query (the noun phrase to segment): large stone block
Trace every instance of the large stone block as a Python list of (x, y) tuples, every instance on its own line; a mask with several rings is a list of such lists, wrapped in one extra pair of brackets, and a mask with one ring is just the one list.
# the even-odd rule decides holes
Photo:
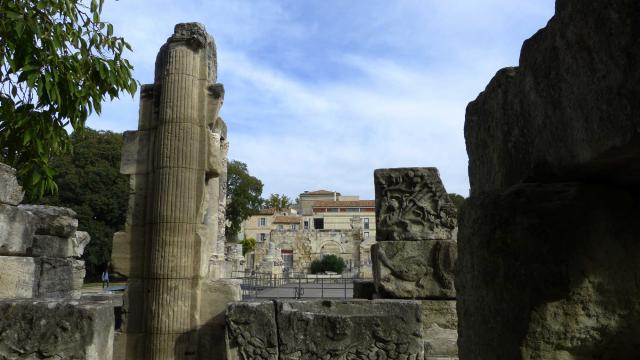
[(0, 300), (0, 358), (5, 359), (27, 360), (40, 359), (75, 359), (98, 360), (111, 360), (113, 351), (114, 318), (112, 306), (98, 302), (87, 302), (15, 300)]
[(28, 212), (21, 209), (15, 206), (0, 204), (0, 255), (25, 255), (30, 253), (33, 240), (33, 235), (35, 231), (34, 216)]
[(16, 176), (16, 170), (6, 164), (0, 163), (0, 203), (5, 204), (14, 205), (18, 205), (22, 201), (24, 196), (24, 192), (22, 188), (18, 182)]
[(84, 251), (85, 246), (90, 242), (90, 236), (87, 232), (81, 231), (77, 231), (73, 236), (66, 238), (56, 236), (44, 235), (34, 235), (33, 240), (32, 254), (35, 256), (56, 257), (81, 257)]
[(32, 298), (37, 297), (40, 269), (40, 263), (39, 259), (31, 257), (0, 256), (0, 299), (23, 298)]
[(270, 301), (261, 301), (259, 302), (239, 302), (230, 304), (226, 313), (226, 328), (227, 360), (279, 360), (278, 353), (278, 332), (276, 322), (276, 311), (274, 303)]
[(381, 300), (323, 301), (313, 300), (311, 301), (288, 301), (278, 302), (278, 329), (280, 360), (295, 360), (303, 358), (315, 359), (423, 359), (424, 351), (420, 306), (417, 302), (400, 300)]
[(71, 258), (57, 258), (41, 257), (41, 274), (39, 279), (38, 294), (38, 298), (72, 298), (76, 299), (80, 298), (85, 272), (84, 261)]
[(465, 202), (459, 236), (459, 256), (457, 277), (460, 357), (479, 360), (490, 359), (632, 359), (637, 357), (640, 346), (640, 308), (637, 300), (640, 296), (640, 268), (637, 263), (640, 258), (640, 212), (636, 190), (612, 189), (604, 186), (571, 184), (528, 184), (515, 187), (501, 195), (473, 196)]
[(458, 322), (456, 308), (456, 301), (452, 300), (421, 300), (420, 303), (422, 314), (422, 319), (426, 360), (442, 360), (457, 359), (458, 354), (457, 339), (458, 335), (457, 326)]
[(152, 144), (152, 132), (145, 130), (139, 130), (137, 131), (126, 131), (123, 135), (123, 143), (120, 167), (120, 173), (128, 175), (140, 174), (144, 174), (148, 172), (150, 168), (150, 151)]
[(417, 241), (431, 239), (447, 240), (452, 238), (452, 233), (457, 225), (455, 206), (448, 196), (436, 168), (397, 168), (393, 169), (375, 169), (374, 176), (376, 203), (376, 241)]
[(130, 227), (128, 232), (118, 232), (114, 233), (111, 259), (114, 272), (119, 273), (128, 277), (141, 278), (144, 276), (144, 268), (145, 264), (144, 257), (145, 246), (144, 232), (144, 228), (135, 226), (137, 227)]
[(203, 324), (199, 331), (199, 348), (198, 352), (201, 354), (221, 354), (225, 353), (226, 346), (225, 335), (225, 313), (229, 303), (240, 301), (242, 299), (241, 280), (225, 279), (226, 280), (202, 281), (200, 289), (200, 301), (201, 305), (200, 314), (201, 323)]
[(36, 234), (41, 235), (48, 235), (57, 236), (65, 238), (70, 237), (76, 232), (78, 225), (77, 214), (72, 210), (67, 208), (43, 205), (20, 205), (19, 208), (27, 211), (33, 214), (35, 217)]
[(545, 182), (594, 180), (599, 182), (636, 183), (640, 182), (640, 135), (640, 87), (636, 85), (640, 80), (640, 52), (637, 29), (640, 23), (637, 0), (598, 1), (564, 0), (557, 2), (556, 13), (546, 26), (524, 43), (521, 51), (519, 67), (500, 70), (484, 91), (467, 107), (465, 135), (469, 157), (469, 173), (472, 195), (506, 189), (521, 182)]
[(455, 299), (456, 293), (454, 282), (455, 274), (455, 265), (457, 257), (457, 242), (449, 240), (424, 240), (422, 241), (388, 241), (375, 243), (371, 249), (373, 263), (374, 281), (377, 292), (386, 298), (431, 299)]

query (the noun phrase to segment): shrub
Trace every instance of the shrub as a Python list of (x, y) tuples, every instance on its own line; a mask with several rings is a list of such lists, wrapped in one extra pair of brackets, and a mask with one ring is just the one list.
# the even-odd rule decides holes
[(312, 274), (316, 274), (329, 271), (341, 274), (346, 267), (346, 263), (342, 258), (335, 255), (327, 255), (320, 259), (314, 260), (310, 265), (310, 269), (309, 269)]

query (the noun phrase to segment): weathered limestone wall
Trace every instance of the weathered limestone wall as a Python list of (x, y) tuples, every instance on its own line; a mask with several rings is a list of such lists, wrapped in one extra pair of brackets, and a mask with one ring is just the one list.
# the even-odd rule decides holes
[(638, 357), (640, 312), (636, 300), (640, 295), (638, 262), (640, 251), (637, 240), (640, 235), (637, 185), (640, 181), (640, 101), (640, 36), (640, 3), (630, 0), (604, 1), (557, 0), (555, 14), (546, 27), (524, 43), (518, 67), (500, 70), (484, 91), (468, 106), (465, 126), (472, 196), (465, 203), (460, 225), (458, 270), (457, 277), (460, 357), (466, 359), (628, 359)]
[(114, 322), (114, 311), (111, 303), (80, 298), (85, 271), (84, 262), (79, 259), (90, 240), (89, 233), (77, 231), (78, 222), (75, 212), (65, 208), (35, 205), (19, 205), (24, 195), (15, 175), (15, 169), (0, 163), (0, 315), (0, 359), (38, 359), (42, 358), (108, 360), (112, 359)]

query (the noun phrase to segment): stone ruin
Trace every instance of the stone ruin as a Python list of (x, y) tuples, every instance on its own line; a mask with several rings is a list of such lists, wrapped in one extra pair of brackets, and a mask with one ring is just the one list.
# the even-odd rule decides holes
[(454, 276), (457, 254), (455, 237), (457, 224), (455, 207), (449, 198), (435, 168), (376, 169), (375, 175), (377, 232), (377, 242), (372, 247), (374, 283), (354, 282), (354, 300), (252, 301), (232, 303), (227, 310), (227, 360), (268, 359), (395, 359), (432, 360), (457, 359), (457, 321)]
[(0, 269), (0, 326), (0, 359), (39, 359), (43, 358), (107, 360), (112, 358), (114, 322), (114, 309), (110, 301), (98, 301), (80, 297), (85, 273), (84, 261), (79, 259), (90, 240), (89, 233), (77, 231), (78, 222), (76, 213), (66, 208), (37, 205), (19, 205), (23, 199), (24, 193), (17, 181), (15, 169), (0, 163)]
[(500, 70), (482, 93), (467, 108), (465, 129), (472, 196), (465, 203), (460, 225), (458, 273), (457, 277), (460, 357), (467, 359), (636, 359), (640, 348), (640, 309), (638, 305), (640, 270), (640, 228), (637, 187), (640, 181), (640, 2), (633, 0), (557, 0), (555, 14), (545, 27), (524, 43), (518, 67)]
[(116, 359), (196, 359), (201, 354), (216, 354), (224, 351), (224, 310), (227, 302), (240, 299), (239, 283), (222, 279), (226, 269), (240, 266), (237, 254), (230, 254), (231, 266), (225, 260), (224, 225), (224, 210), (226, 202), (226, 166), (228, 146), (225, 122), (218, 116), (224, 94), (223, 86), (217, 83), (217, 61), (214, 41), (200, 23), (176, 24), (174, 32), (157, 55), (154, 84), (142, 86), (138, 131), (126, 132), (120, 172), (130, 175), (130, 201), (125, 231), (115, 235), (112, 259), (114, 270), (129, 277), (128, 286), (124, 299), (122, 332), (116, 334)]

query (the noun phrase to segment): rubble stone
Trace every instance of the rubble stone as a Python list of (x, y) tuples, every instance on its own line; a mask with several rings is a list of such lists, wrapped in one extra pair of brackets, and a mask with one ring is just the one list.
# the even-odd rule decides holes
[(389, 241), (379, 242), (372, 246), (372, 255), (374, 274), (374, 283), (378, 292), (385, 298), (426, 299), (453, 299), (456, 295), (454, 280), (455, 276), (455, 265), (457, 257), (457, 243), (450, 240), (424, 240), (422, 241)]
[(24, 192), (22, 188), (18, 182), (16, 176), (16, 170), (6, 164), (0, 163), (0, 203), (3, 204), (14, 205), (18, 205), (22, 201), (24, 196)]
[(30, 213), (15, 206), (0, 204), (0, 255), (27, 255), (31, 250), (35, 228), (34, 223), (35, 218)]
[(0, 300), (0, 358), (5, 359), (25, 360), (44, 359), (69, 359), (112, 360), (114, 321), (113, 308), (107, 303), (41, 300), (13, 300)]
[(70, 237), (76, 232), (78, 225), (77, 214), (72, 210), (67, 208), (43, 205), (20, 205), (19, 208), (27, 211), (33, 214), (36, 218), (36, 234), (41, 235), (48, 235), (57, 236), (65, 238)]
[(376, 199), (376, 241), (417, 241), (430, 239), (447, 240), (452, 238), (452, 233), (457, 225), (455, 206), (446, 192), (436, 168), (396, 168), (392, 169), (377, 169), (374, 173), (374, 179)]

